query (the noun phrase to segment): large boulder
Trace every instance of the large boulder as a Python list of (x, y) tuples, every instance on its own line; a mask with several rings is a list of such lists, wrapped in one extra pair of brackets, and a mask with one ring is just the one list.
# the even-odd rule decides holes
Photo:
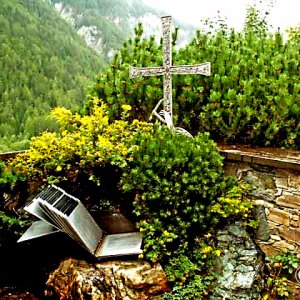
[(152, 265), (144, 261), (111, 261), (92, 264), (87, 262), (70, 258), (61, 262), (58, 268), (50, 274), (49, 278), (46, 284), (47, 286), (45, 293), (46, 296), (56, 297), (61, 300), (76, 300), (81, 299), (102, 300), (125, 299), (129, 300), (133, 299), (142, 300), (159, 299), (163, 293), (168, 291), (167, 279), (162, 267), (158, 264)]

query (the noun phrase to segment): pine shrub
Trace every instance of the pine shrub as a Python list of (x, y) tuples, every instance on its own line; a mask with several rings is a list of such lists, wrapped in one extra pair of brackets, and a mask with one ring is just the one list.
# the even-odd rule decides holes
[[(220, 30), (210, 32), (198, 30), (195, 34), (195, 38), (185, 47), (176, 51), (173, 46), (173, 65), (195, 64), (210, 61), (212, 65), (212, 73), (210, 77), (199, 75), (186, 76), (180, 75), (173, 76), (173, 92), (175, 125), (186, 129), (195, 135), (199, 132), (210, 132), (211, 138), (217, 142), (233, 144), (237, 143), (264, 146), (273, 146), (300, 149), (300, 128), (299, 117), (300, 113), (299, 74), (300, 49), (299, 28), (291, 31), (288, 39), (284, 40), (282, 35), (279, 31), (274, 34), (267, 31), (265, 25), (260, 27), (256, 16), (251, 9), (247, 20), (245, 29), (241, 32), (230, 31), (223, 23)], [(156, 103), (162, 98), (163, 84), (162, 76), (129, 79), (129, 66), (143, 67), (162, 66), (162, 44), (156, 44), (154, 38), (145, 39), (142, 35), (143, 31), (141, 25), (137, 28), (135, 37), (127, 41), (115, 56), (109, 69), (104, 73), (99, 74), (96, 82), (90, 91), (90, 96), (97, 96), (109, 105), (110, 111), (109, 115), (112, 119), (120, 114), (122, 104), (127, 103), (133, 107), (132, 117), (147, 121)], [(173, 34), (173, 44), (176, 44), (176, 34)], [(89, 100), (86, 101), (86, 110), (89, 106)]]

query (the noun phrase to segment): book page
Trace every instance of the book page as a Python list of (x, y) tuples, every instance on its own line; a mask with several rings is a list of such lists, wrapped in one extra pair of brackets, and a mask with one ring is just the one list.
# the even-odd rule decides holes
[(46, 222), (42, 220), (41, 220), (33, 223), (26, 231), (18, 240), (17, 242), (21, 242), (44, 236), (55, 233), (60, 231), (60, 230)]
[(142, 238), (139, 232), (131, 232), (133, 233), (128, 233), (114, 234), (105, 236), (95, 253), (95, 256), (99, 258), (101, 257), (105, 257), (123, 255), (133, 255), (142, 253), (141, 246), (142, 242)]

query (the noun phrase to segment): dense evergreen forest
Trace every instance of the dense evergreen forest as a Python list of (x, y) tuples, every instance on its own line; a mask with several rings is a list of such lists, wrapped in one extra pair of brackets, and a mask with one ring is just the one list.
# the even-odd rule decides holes
[(75, 110), (81, 107), (85, 94), (87, 85), (91, 83), (95, 75), (104, 67), (105, 63), (92, 49), (88, 48), (82, 38), (75, 33), (71, 26), (61, 19), (48, 2), (40, 0), (0, 0), (0, 134), (0, 152), (27, 147), (29, 137), (47, 129), (55, 127), (54, 121), (47, 119), (50, 109), (56, 106), (64, 106)]
[[(79, 110), (86, 98), (86, 90), (95, 75), (99, 74), (89, 92), (85, 107), (89, 112), (89, 100), (96, 96), (108, 103), (111, 117), (117, 117), (121, 110), (121, 105), (126, 103), (132, 106), (132, 117), (148, 120), (151, 112), (156, 103), (162, 96), (162, 78), (157, 77), (129, 79), (129, 66), (158, 66), (162, 64), (162, 45), (156, 42), (154, 38), (145, 36), (142, 26), (135, 29), (135, 37), (127, 40), (113, 58), (109, 68), (104, 68), (105, 62), (89, 48), (70, 25), (61, 19), (51, 6), (60, 3), (65, 7), (69, 6), (81, 16), (73, 25), (77, 28), (81, 26), (97, 25), (105, 29), (108, 47), (117, 47), (124, 39), (126, 32), (124, 25), (131, 15), (137, 17), (146, 11), (144, 6), (140, 7), (137, 0), (126, 1), (116, 0), (111, 6), (108, 0), (99, 1), (93, 0), (82, 1), (78, 0), (47, 1), (37, 0), (3, 0), (0, 4), (0, 54), (0, 152), (22, 149), (28, 146), (29, 138), (45, 130), (52, 130), (56, 128), (56, 123), (48, 117), (51, 108), (58, 106)], [(212, 62), (212, 76), (173, 76), (173, 86), (175, 125), (185, 128), (194, 134), (198, 132), (210, 132), (213, 139), (220, 142), (296, 148), (300, 148), (300, 117), (299, 75), (300, 45), (299, 28), (292, 29), (284, 40), (282, 32), (270, 33), (259, 11), (249, 9), (243, 32), (235, 32), (222, 21), (203, 24), (210, 30), (202, 29), (194, 32), (194, 38), (186, 47), (179, 49), (173, 47), (173, 64), (193, 64), (208, 61)], [(173, 32), (173, 45), (178, 44), (178, 37), (181, 33), (181, 29)], [(117, 31), (113, 25), (116, 18), (125, 23)]]

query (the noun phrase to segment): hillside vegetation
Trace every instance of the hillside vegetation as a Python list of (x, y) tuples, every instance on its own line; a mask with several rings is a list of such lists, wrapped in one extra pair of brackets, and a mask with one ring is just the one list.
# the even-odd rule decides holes
[[(162, 77), (154, 77), (129, 79), (129, 66), (162, 66), (162, 45), (157, 43), (154, 37), (146, 38), (141, 25), (136, 28), (134, 37), (126, 41), (111, 61), (110, 67), (100, 72), (103, 63), (66, 22), (61, 19), (48, 2), (38, 1), (4, 1), (0, 2), (1, 13), (0, 20), (1, 41), (0, 102), (0, 151), (24, 148), (24, 142), (14, 142), (35, 135), (46, 129), (55, 129), (57, 123), (47, 118), (51, 107), (64, 106), (73, 110), (78, 110), (85, 98), (85, 89), (95, 74), (99, 74), (90, 90), (85, 109), (88, 114), (90, 100), (96, 97), (107, 103), (111, 120), (120, 115), (122, 104), (130, 104), (133, 108), (131, 112), (131, 118), (148, 120), (152, 110), (162, 97)], [(299, 74), (300, 46), (299, 27), (290, 32), (288, 39), (284, 40), (282, 32), (270, 33), (259, 12), (254, 9), (249, 9), (244, 29), (241, 33), (230, 29), (222, 21), (203, 24), (211, 30), (196, 30), (193, 40), (185, 47), (179, 49), (173, 48), (173, 65), (192, 64), (210, 61), (212, 65), (212, 74), (209, 78), (200, 75), (186, 76), (173, 76), (173, 90), (175, 125), (186, 129), (195, 135), (199, 132), (209, 132), (215, 141), (235, 144), (237, 143), (300, 149), (300, 117)], [(112, 6), (107, 1), (51, 0), (52, 5), (58, 4), (65, 8), (69, 7), (78, 17), (73, 25), (77, 29), (83, 26), (100, 26), (105, 34), (103, 40), (108, 50), (119, 45), (124, 39), (129, 16), (137, 17), (145, 12), (145, 7), (139, 7), (139, 0), (123, 1), (116, 0)], [(180, 29), (173, 32), (173, 46), (179, 43)]]
[[(0, 140), (0, 153), (13, 148), (17, 149), (25, 147), (27, 138), (44, 130), (55, 127), (54, 122), (47, 119), (51, 108), (62, 105), (69, 108), (78, 109), (85, 97), (86, 86), (91, 83), (94, 77), (104, 66), (103, 60), (93, 52), (66, 22), (62, 20), (47, 2), (40, 0), (28, 0), (24, 1), (14, 0), (0, 0), (0, 7)], [(23, 142), (15, 142), (23, 139)]]

